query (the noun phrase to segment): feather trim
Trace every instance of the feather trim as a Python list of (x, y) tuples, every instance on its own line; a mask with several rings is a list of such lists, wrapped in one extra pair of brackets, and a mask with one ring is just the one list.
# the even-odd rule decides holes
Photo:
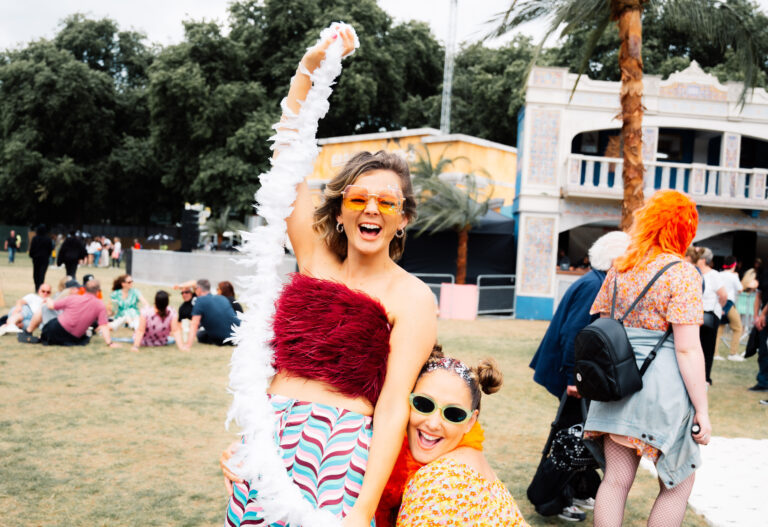
[[(291, 213), (296, 196), (296, 187), (312, 170), (318, 151), (316, 136), (318, 122), (328, 111), (332, 84), (341, 71), (342, 45), (340, 37), (327, 48), (325, 59), (310, 77), (312, 86), (297, 115), (289, 110), (285, 98), (281, 104), (286, 119), (272, 127), (277, 131), (270, 139), (273, 143), (272, 149), (279, 149), (280, 155), (271, 160), (272, 169), (260, 177), (261, 186), (256, 195), (256, 212), (266, 220), (266, 225), (257, 227), (251, 233), (243, 233), (245, 258), (243, 263), (253, 269), (252, 274), (243, 280), (244, 294), (249, 308), (242, 316), (242, 324), (234, 331), (236, 347), (232, 354), (229, 387), (234, 398), (227, 417), (227, 425), (233, 421), (241, 428), (245, 442), (228, 464), (233, 471), (249, 481), (258, 492), (258, 502), (263, 509), (265, 522), (269, 524), (280, 521), (307, 527), (339, 527), (340, 521), (328, 511), (316, 509), (302, 497), (301, 492), (288, 475), (274, 439), (275, 417), (266, 395), (269, 382), (273, 375), (271, 342), (273, 335), (270, 324), (282, 285), (278, 270), (283, 257), (286, 237), (286, 219)], [(321, 33), (320, 41), (344, 29), (353, 29), (346, 24), (335, 23)], [(355, 35), (355, 47), (360, 45)]]

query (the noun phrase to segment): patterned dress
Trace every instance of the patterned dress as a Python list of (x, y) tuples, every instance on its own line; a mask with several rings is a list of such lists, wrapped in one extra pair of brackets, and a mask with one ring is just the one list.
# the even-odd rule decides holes
[[(286, 470), (300, 490), (306, 500), (316, 507), (329, 511), (339, 517), (345, 516), (353, 506), (361, 489), (372, 433), (372, 417), (322, 404), (300, 401), (277, 395), (269, 395), (276, 417), (275, 438), (281, 452)], [(264, 521), (256, 490), (250, 489), (248, 482), (234, 485), (234, 492), (227, 511), (226, 525), (233, 527), (244, 525), (267, 525)], [(283, 521), (268, 525), (283, 527), (287, 526)]]
[(146, 325), (145, 332), (142, 339), (141, 346), (164, 346), (169, 344), (168, 338), (171, 332), (172, 323), (176, 317), (176, 311), (172, 308), (168, 307), (168, 313), (164, 318), (159, 315), (154, 307), (149, 307), (144, 309), (141, 313), (146, 319)]
[(520, 527), (528, 526), (510, 493), (500, 480), (490, 481), (468, 466), (446, 457), (432, 462), (419, 469), (407, 485), (397, 520), (397, 527), (436, 527), (445, 526), (468, 527), (493, 527), (497, 526)]
[(134, 288), (130, 288), (127, 296), (123, 297), (122, 289), (119, 289), (112, 292), (111, 296), (111, 300), (115, 309), (114, 317), (117, 319), (121, 317), (134, 318), (139, 318), (139, 301), (140, 299), (138, 291)]

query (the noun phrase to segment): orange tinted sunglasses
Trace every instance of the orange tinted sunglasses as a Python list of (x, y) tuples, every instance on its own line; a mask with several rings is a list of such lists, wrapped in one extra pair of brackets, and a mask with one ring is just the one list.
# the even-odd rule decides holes
[(393, 215), (402, 212), (403, 196), (399, 189), (389, 187), (377, 193), (371, 193), (365, 187), (354, 185), (348, 185), (343, 192), (343, 205), (354, 211), (361, 211), (365, 209), (370, 199), (375, 197), (379, 213), (386, 215)]

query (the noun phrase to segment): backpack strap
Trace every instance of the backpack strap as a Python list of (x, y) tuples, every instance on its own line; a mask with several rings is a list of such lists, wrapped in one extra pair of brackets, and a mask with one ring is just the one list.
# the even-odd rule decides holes
[[(666, 265), (660, 270), (656, 274), (648, 283), (631, 305), (627, 311), (622, 317), (617, 320), (623, 324), (623, 323), (626, 318), (659, 278), (670, 268), (675, 265), (681, 263), (680, 261), (674, 261)], [(614, 292), (614, 305), (615, 303), (616, 289), (617, 289), (615, 281)], [(612, 308), (612, 316), (613, 314), (613, 306)]]
[(672, 332), (672, 327), (670, 323), (663, 336), (659, 340), (644, 361), (640, 369), (640, 376), (642, 377), (656, 356), (658, 351), (666, 339), (670, 336)]

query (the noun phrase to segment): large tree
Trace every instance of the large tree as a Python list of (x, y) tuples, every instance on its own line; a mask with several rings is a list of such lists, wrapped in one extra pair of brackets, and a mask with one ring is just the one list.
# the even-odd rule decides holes
[[(622, 204), (621, 229), (628, 229), (632, 221), (632, 213), (644, 204), (643, 189), (642, 130), (643, 104), (642, 16), (644, 8), (652, 0), (512, 0), (509, 9), (500, 16), (495, 34), (500, 35), (534, 19), (549, 18), (550, 24), (540, 48), (548, 36), (560, 29), (561, 36), (566, 36), (586, 26), (593, 28), (585, 43), (579, 70), (583, 73), (589, 65), (592, 55), (601, 37), (612, 22), (616, 23), (619, 38), (618, 67), (621, 73), (621, 88), (620, 92), (622, 125), (624, 198)], [(675, 26), (682, 35), (701, 33), (708, 35), (712, 45), (725, 51), (730, 50), (744, 71), (745, 90), (755, 85), (762, 57), (758, 55), (758, 44), (752, 37), (750, 22), (741, 8), (747, 0), (653, 0), (660, 11), (659, 16)]]

